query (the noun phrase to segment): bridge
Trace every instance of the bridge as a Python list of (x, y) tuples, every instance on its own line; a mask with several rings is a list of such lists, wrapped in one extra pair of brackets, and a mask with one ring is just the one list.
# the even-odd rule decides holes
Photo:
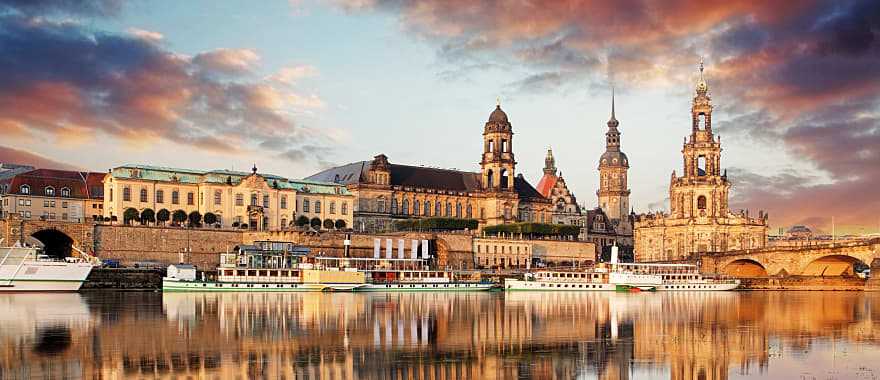
[(0, 239), (4, 239), (1, 245), (11, 245), (17, 242), (27, 242), (39, 241), (44, 247), (44, 252), (51, 256), (60, 258), (71, 256), (79, 256), (83, 252), (87, 254), (94, 254), (94, 223), (88, 222), (47, 221), (16, 218), (0, 219)]
[(812, 276), (854, 276), (854, 265), (859, 264), (876, 268), (880, 267), (880, 239), (865, 240), (802, 246), (771, 246), (758, 249), (754, 249), (705, 254), (700, 257), (701, 270), (705, 272), (726, 274), (737, 277), (760, 277), (785, 275)]

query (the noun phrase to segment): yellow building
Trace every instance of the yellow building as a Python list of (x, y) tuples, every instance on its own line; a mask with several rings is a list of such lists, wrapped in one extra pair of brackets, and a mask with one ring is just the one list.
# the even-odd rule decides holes
[(14, 213), (23, 219), (38, 219), (51, 221), (82, 222), (95, 219), (103, 214), (103, 201), (101, 181), (105, 175), (101, 173), (96, 173), (47, 169), (37, 169), (22, 172), (0, 180), (0, 217), (6, 218)]
[(498, 238), (475, 238), (473, 242), (475, 263), (477, 267), (490, 268), (525, 268), (530, 267), (529, 263), (532, 258), (532, 244), (527, 240), (518, 240)]
[(659, 213), (640, 216), (635, 224), (635, 261), (665, 261), (682, 259), (708, 252), (716, 252), (763, 247), (767, 240), (767, 215), (761, 211), (757, 218), (750, 217), (747, 212), (733, 213), (728, 207), (728, 197), (731, 184), (721, 166), (721, 141), (713, 136), (711, 126), (712, 106), (708, 86), (703, 76), (703, 67), (701, 62), (700, 76), (692, 106), (692, 134), (685, 140), (682, 151), (684, 166), (683, 175), (679, 178), (673, 170), (670, 182), (670, 213)]
[[(124, 222), (126, 210), (134, 209), (138, 216), (151, 215), (139, 218), (142, 223), (159, 222), (175, 223), (172, 216), (179, 211), (188, 215), (195, 212), (204, 217), (212, 213), (216, 218), (216, 226), (245, 228), (258, 230), (291, 228), (299, 217), (304, 216), (323, 225), (329, 222), (342, 229), (352, 225), (352, 197), (344, 186), (313, 181), (293, 180), (274, 175), (258, 173), (255, 166), (251, 173), (223, 170), (205, 171), (137, 165), (127, 165), (112, 169), (104, 181), (105, 204), (104, 209), (105, 216)], [(161, 220), (160, 214), (171, 215), (168, 221)]]

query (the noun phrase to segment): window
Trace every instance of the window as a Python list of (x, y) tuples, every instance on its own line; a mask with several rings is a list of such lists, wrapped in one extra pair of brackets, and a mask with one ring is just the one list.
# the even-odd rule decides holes
[(697, 174), (698, 176), (702, 176), (706, 175), (706, 157), (704, 156), (698, 156), (697, 163)]
[(172, 193), (172, 204), (179, 204), (180, 200), (179, 199), (179, 191), (175, 190), (173, 190)]
[(336, 205), (334, 201), (331, 201), (329, 205), (329, 213), (331, 214), (335, 214), (336, 210)]
[(457, 202), (455, 212), (455, 217), (457, 218), (461, 218), (462, 214), (462, 206), (459, 202), (458, 204)]
[(148, 202), (148, 193), (146, 189), (145, 188), (141, 188), (140, 191), (140, 202), (144, 203)]
[(194, 205), (194, 193), (192, 192), (188, 192), (187, 195), (187, 205)]
[(503, 152), (507, 152), (509, 151), (508, 142), (506, 139), (502, 139), (501, 142), (501, 151)]
[(113, 199), (113, 190), (111, 187), (109, 194), (109, 199), (112, 203)]
[(452, 206), (451, 202), (447, 202), (446, 204), (445, 215), (446, 217), (450, 217), (452, 214)]
[(468, 205), (466, 209), (466, 217), (470, 219), (471, 218), (473, 218), (473, 210), (471, 205)]
[(391, 201), (391, 213), (393, 214), (397, 214), (398, 212), (398, 202), (396, 198), (392, 198)]
[(418, 200), (414, 200), (413, 205), (413, 214), (417, 216), (418, 216), (421, 211), (420, 206), (420, 201)]
[(424, 203), (424, 216), (430, 216), (431, 206), (431, 201), (427, 200)]
[(341, 205), (341, 214), (343, 215), (347, 215), (348, 211), (348, 209), (347, 202), (343, 202)]
[(44, 200), (43, 205), (43, 207), (49, 207), (49, 202), (48, 200)]
[(321, 202), (320, 200), (316, 200), (314, 204), (314, 212), (316, 213), (320, 213), (321, 211)]
[(46, 197), (47, 196), (54, 196), (55, 194), (55, 190), (53, 187), (49, 186), (44, 189)]
[(435, 204), (434, 216), (437, 217), (442, 215), (442, 205), (440, 201), (436, 201)]
[(706, 197), (701, 195), (697, 199), (697, 208), (701, 210), (705, 210), (707, 205), (706, 206), (707, 199), (706, 201)]
[(303, 212), (309, 212), (310, 208), (310, 200), (308, 199), (304, 199), (302, 203), (302, 206)]
[(68, 218), (68, 214), (66, 213), (62, 213), (62, 220), (67, 220)]
[(66, 201), (62, 201), (62, 208), (68, 208), (68, 202)]
[(257, 206), (259, 205), (256, 192), (255, 194), (254, 192), (252, 195), (251, 193), (251, 206)]
[(386, 208), (385, 201), (385, 200), (381, 198), (377, 200), (377, 212), (384, 213)]
[(269, 208), (270, 204), (270, 199), (269, 195), (264, 195), (263, 198), (263, 207), (265, 208)]
[(23, 194), (30, 194), (30, 189), (29, 185), (22, 185), (20, 188), (20, 193)]
[(282, 228), (287, 227), (287, 220), (286, 218), (282, 218), (281, 220), (281, 224), (280, 227)]
[(287, 209), (287, 197), (286, 195), (282, 195), (280, 201), (280, 208), (283, 209)]
[(237, 192), (235, 199), (235, 205), (238, 206), (244, 206), (243, 195), (244, 194), (238, 193)]
[(408, 199), (404, 199), (402, 202), (402, 214), (407, 215), (409, 214), (409, 201)]
[(216, 205), (220, 205), (222, 202), (222, 192), (219, 190), (215, 190), (214, 195), (214, 204)]
[(162, 190), (156, 190), (155, 194), (156, 202), (157, 203), (164, 203), (164, 191)]
[(128, 187), (124, 187), (123, 190), (123, 201), (128, 202), (132, 201), (131, 200), (131, 189)]

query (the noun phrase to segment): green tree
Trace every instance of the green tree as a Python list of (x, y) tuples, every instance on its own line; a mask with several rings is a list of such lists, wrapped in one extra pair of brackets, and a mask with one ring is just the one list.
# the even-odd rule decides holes
[(176, 210), (172, 215), (172, 221), (177, 225), (179, 225), (187, 220), (187, 215), (185, 211), (181, 210)]
[(335, 221), (334, 225), (336, 229), (342, 229), (346, 228), (346, 223), (344, 220), (340, 219), (339, 219)]
[(322, 224), (322, 222), (319, 218), (315, 217), (310, 220), (310, 224), (312, 228), (316, 229), (320, 229)]
[(216, 214), (209, 212), (204, 215), (204, 222), (209, 225), (213, 225), (217, 223), (218, 219)]
[(189, 225), (192, 226), (199, 226), (202, 220), (202, 215), (197, 211), (192, 211), (188, 216)]
[(157, 212), (156, 216), (156, 220), (164, 225), (164, 224), (170, 220), (171, 214), (168, 209), (162, 209)]
[(325, 219), (323, 223), (323, 225), (324, 229), (329, 230), (334, 228), (334, 221), (330, 219)]
[(125, 224), (129, 224), (133, 221), (137, 221), (141, 218), (139, 213), (136, 209), (132, 208), (128, 208), (124, 211), (123, 220)]
[(146, 223), (154, 223), (156, 220), (156, 216), (155, 212), (151, 209), (149, 208), (145, 208), (141, 213), (140, 218), (141, 222)]
[(308, 217), (304, 215), (302, 215), (295, 219), (295, 225), (301, 227), (308, 225), (309, 225), (310, 221)]

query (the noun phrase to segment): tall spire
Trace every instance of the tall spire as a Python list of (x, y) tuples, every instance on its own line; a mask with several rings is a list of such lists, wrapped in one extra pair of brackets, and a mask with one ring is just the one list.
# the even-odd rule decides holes
[(619, 121), (616, 119), (615, 94), (613, 86), (612, 89), (611, 116), (607, 124), (608, 130), (606, 133), (606, 151), (618, 151), (620, 144), (620, 133), (617, 128), (619, 125)]
[(698, 82), (696, 88), (697, 93), (701, 95), (708, 93), (708, 85), (704, 77), (704, 60), (701, 55), (699, 68), (700, 72), (700, 77)]
[(548, 146), (547, 153), (545, 159), (545, 166), (543, 170), (545, 174), (555, 175), (557, 170), (555, 166), (555, 159), (552, 152), (552, 148)]
[(615, 90), (613, 86), (612, 89), (612, 100), (611, 115), (611, 119), (615, 119), (616, 121), (615, 114)]

